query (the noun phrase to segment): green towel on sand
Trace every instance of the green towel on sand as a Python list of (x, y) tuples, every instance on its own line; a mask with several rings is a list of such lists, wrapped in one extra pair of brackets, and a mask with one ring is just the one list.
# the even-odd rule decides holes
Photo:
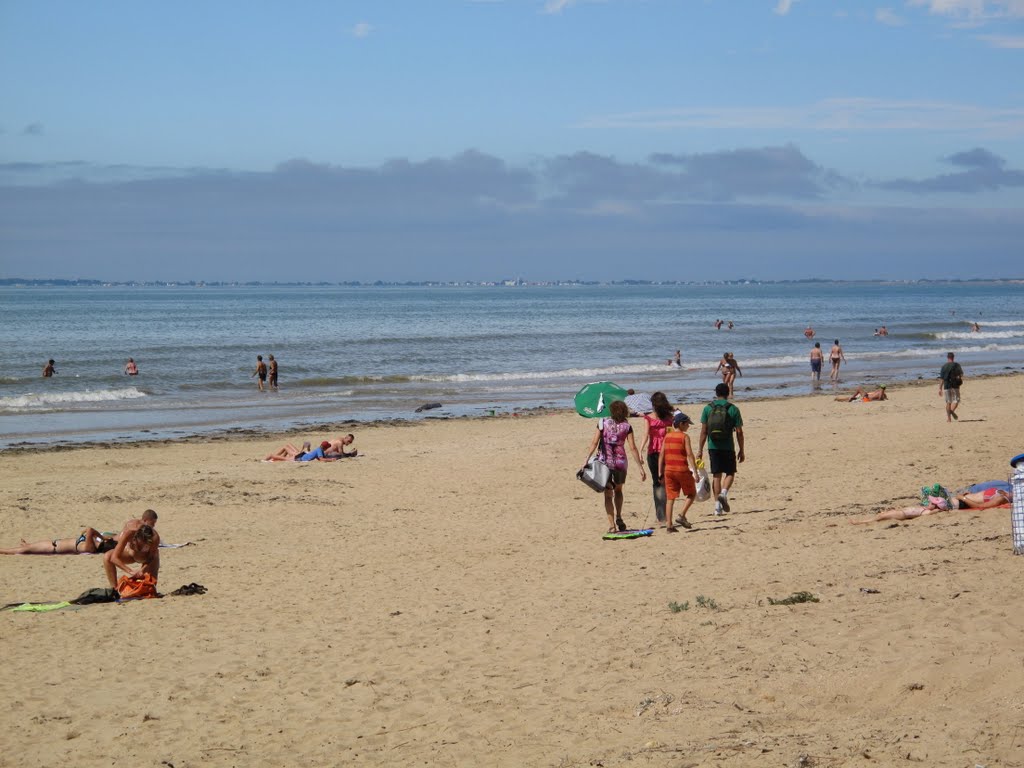
[(66, 600), (61, 602), (40, 604), (25, 603), (10, 609), (13, 612), (21, 611), (34, 612), (44, 612), (56, 610), (70, 606), (72, 604)]

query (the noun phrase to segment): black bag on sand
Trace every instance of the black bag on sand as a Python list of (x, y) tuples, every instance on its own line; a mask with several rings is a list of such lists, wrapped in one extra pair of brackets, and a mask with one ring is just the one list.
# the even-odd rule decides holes
[(78, 597), (69, 601), (71, 604), (80, 605), (84, 605), (96, 603), (114, 602), (119, 599), (119, 594), (115, 589), (109, 588), (93, 588), (84, 592)]

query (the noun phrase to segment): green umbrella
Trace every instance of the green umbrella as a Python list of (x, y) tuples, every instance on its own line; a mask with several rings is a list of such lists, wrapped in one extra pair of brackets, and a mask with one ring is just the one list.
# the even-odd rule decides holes
[(627, 394), (626, 390), (611, 382), (604, 381), (590, 383), (584, 386), (574, 397), (575, 408), (580, 415), (589, 418), (606, 417), (610, 415), (609, 407), (612, 402), (618, 400), (625, 400)]

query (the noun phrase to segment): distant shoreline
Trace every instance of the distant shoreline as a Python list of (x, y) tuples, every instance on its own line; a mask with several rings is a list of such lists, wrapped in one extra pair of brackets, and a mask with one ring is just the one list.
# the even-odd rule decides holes
[(357, 281), (330, 282), (322, 281), (292, 282), (268, 281), (211, 281), (197, 280), (175, 281), (156, 281), (77, 279), (0, 278), (0, 287), (155, 287), (178, 288), (327, 287), (369, 288), (380, 287), (521, 287), (630, 286), (795, 285), (1003, 285), (1024, 284), (1024, 278), (1001, 277), (996, 278), (946, 279), (879, 279), (845, 280), (817, 278), (778, 280), (746, 278), (696, 281), (627, 279), (611, 281), (587, 280), (539, 280), (507, 279), (476, 281), (472, 280), (376, 281), (369, 282)]

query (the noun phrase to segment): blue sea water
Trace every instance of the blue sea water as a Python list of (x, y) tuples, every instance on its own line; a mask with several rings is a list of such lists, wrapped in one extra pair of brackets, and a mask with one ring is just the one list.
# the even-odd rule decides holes
[[(954, 351), (970, 376), (1024, 368), (1024, 285), (1012, 283), (803, 283), (799, 284), (408, 287), (375, 286), (101, 287), (0, 287), (0, 344), (4, 358), (0, 386), (0, 448), (19, 444), (171, 438), (236, 429), (274, 431), (336, 422), (491, 414), (537, 407), (572, 408), (572, 395), (586, 382), (606, 379), (640, 391), (664, 390), (676, 402), (706, 401), (718, 380), (714, 370), (724, 350), (733, 352), (745, 375), (737, 381), (736, 399), (811, 392), (805, 327), (812, 324), (825, 352), (838, 337), (849, 360), (842, 370), (842, 389), (865, 383), (935, 377), (947, 351)], [(274, 354), (280, 363), (280, 390), (260, 394), (252, 377), (256, 354)], [(47, 358), (56, 359), (57, 376), (45, 380), (39, 375)], [(129, 355), (139, 364), (139, 377), (121, 373)], [(665, 365), (676, 349), (682, 349), (682, 369)], [(435, 401), (443, 407), (417, 414), (416, 407)], [(733, 330), (714, 328), (716, 318), (734, 322)], [(875, 338), (874, 330), (884, 324), (891, 335)]]

